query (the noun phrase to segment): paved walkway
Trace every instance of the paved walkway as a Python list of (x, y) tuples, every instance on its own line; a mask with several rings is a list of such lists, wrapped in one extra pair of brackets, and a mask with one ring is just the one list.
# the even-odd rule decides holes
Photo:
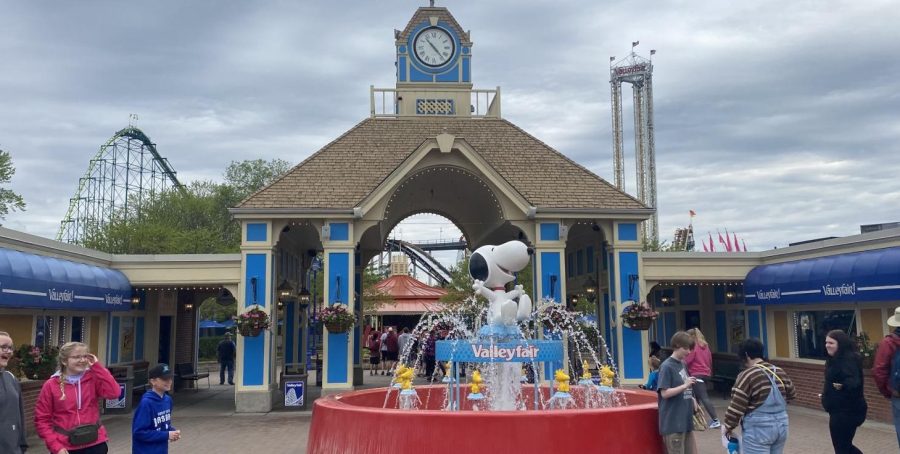
[[(311, 420), (311, 411), (288, 411), (280, 408), (265, 414), (239, 414), (234, 412), (233, 386), (214, 385), (208, 390), (202, 386), (198, 392), (184, 391), (176, 393), (173, 422), (182, 432), (183, 439), (169, 446), (172, 454), (208, 452), (221, 453), (305, 453), (308, 433)], [(790, 406), (790, 436), (785, 453), (833, 453), (827, 428), (828, 418), (824, 412)], [(885, 424), (868, 422), (859, 430), (855, 440), (858, 447), (865, 453), (900, 453), (893, 427)], [(102, 418), (110, 434), (110, 453), (131, 453), (131, 415), (114, 415)], [(700, 453), (722, 453), (719, 430), (708, 430), (697, 434)], [(370, 377), (366, 371), (367, 388), (387, 385), (389, 378), (384, 376)], [(33, 452), (45, 452), (42, 441), (33, 436), (30, 440)], [(720, 415), (724, 415), (727, 400), (714, 398)], [(312, 385), (309, 390), (316, 394), (319, 390)], [(398, 449), (397, 454), (405, 454)]]

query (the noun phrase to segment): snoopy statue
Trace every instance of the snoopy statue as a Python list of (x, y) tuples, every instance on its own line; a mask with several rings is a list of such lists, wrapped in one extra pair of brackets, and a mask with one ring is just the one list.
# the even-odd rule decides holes
[[(515, 327), (516, 321), (524, 321), (531, 319), (532, 303), (530, 298), (524, 291), (522, 285), (516, 285), (512, 291), (507, 292), (505, 285), (515, 279), (514, 273), (522, 270), (528, 265), (533, 250), (520, 241), (510, 241), (497, 246), (487, 244), (475, 250), (469, 260), (469, 271), (474, 281), (473, 290), (489, 300), (487, 319), (493, 333), (504, 333)], [(515, 298), (519, 299), (517, 304)]]

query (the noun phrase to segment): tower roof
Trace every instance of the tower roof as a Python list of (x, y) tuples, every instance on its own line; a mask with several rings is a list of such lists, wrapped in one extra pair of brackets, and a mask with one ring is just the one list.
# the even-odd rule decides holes
[(446, 7), (420, 7), (413, 16), (405, 27), (396, 38), (397, 44), (403, 44), (408, 40), (410, 33), (414, 30), (417, 25), (424, 21), (428, 21), (433, 17), (440, 21), (444, 21), (458, 33), (462, 45), (472, 45), (471, 40), (468, 32), (464, 30), (455, 19)]
[(386, 303), (376, 308), (376, 313), (380, 315), (395, 314), (419, 314), (429, 311), (439, 310), (442, 306), (440, 298), (447, 294), (446, 290), (429, 286), (408, 275), (394, 275), (376, 284), (376, 289), (393, 297), (393, 303)]

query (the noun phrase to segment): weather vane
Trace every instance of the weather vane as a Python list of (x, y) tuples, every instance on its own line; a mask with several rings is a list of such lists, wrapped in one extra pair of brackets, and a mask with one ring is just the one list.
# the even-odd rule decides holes
[(133, 126), (135, 121), (136, 122), (139, 119), (137, 114), (131, 113), (133, 114), (129, 114), (129, 126)]
[(430, 6), (430, 7), (434, 7), (435, 5), (435, 1), (433, 0), (429, 0)]

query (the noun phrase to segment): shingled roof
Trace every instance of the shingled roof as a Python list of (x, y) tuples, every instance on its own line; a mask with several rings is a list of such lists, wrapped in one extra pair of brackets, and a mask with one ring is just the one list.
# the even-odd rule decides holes
[(293, 208), (300, 209), (350, 209), (357, 206), (425, 141), (445, 132), (465, 141), (485, 160), (487, 164), (532, 206), (539, 208), (610, 209), (647, 209), (643, 204), (504, 119), (440, 118), (418, 118), (366, 119), (292, 169), (279, 179), (238, 204), (239, 209)]
[(405, 28), (399, 34), (396, 41), (398, 45), (406, 43), (412, 30), (423, 21), (428, 21), (430, 17), (437, 17), (439, 21), (444, 21), (460, 35), (461, 45), (471, 45), (469, 34), (461, 27), (446, 7), (419, 7)]

